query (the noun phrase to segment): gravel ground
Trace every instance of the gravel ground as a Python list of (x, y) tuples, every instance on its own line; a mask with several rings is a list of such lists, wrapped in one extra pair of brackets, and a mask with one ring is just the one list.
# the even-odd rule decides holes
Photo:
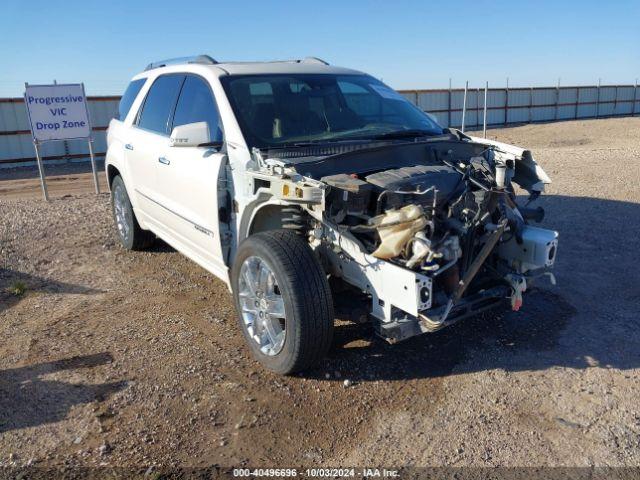
[[(489, 131), (489, 137), (529, 147), (554, 181), (541, 203), (547, 211), (546, 225), (561, 232), (556, 285), (530, 293), (521, 312), (470, 319), (443, 331), (390, 346), (375, 338), (368, 328), (339, 322), (332, 352), (319, 368), (300, 376), (283, 378), (263, 371), (245, 351), (228, 290), (216, 279), (163, 243), (144, 253), (129, 253), (117, 246), (106, 195), (93, 196), (90, 176), (86, 176), (86, 192), (55, 199), (50, 203), (1, 193), (23, 178), (0, 175), (0, 268), (0, 411), (0, 465), (87, 466), (207, 466), (329, 466), (333, 465), (444, 466), (561, 466), (614, 465), (640, 466), (640, 322), (640, 255), (637, 248), (640, 235), (640, 117), (534, 125)], [(22, 282), (27, 289), (21, 296), (8, 291)]]

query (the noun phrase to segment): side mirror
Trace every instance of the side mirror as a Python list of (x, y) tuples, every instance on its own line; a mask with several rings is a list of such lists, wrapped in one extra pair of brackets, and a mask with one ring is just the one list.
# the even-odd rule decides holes
[(210, 134), (207, 122), (198, 122), (176, 126), (173, 130), (170, 137), (170, 146), (175, 147), (196, 147), (210, 142)]

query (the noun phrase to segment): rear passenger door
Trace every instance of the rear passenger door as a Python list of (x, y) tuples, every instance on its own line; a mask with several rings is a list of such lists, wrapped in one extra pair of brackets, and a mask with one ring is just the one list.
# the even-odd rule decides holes
[(157, 178), (157, 165), (164, 152), (169, 140), (172, 116), (181, 88), (185, 78), (184, 74), (170, 74), (160, 76), (155, 80), (149, 90), (134, 122), (125, 145), (128, 166), (134, 191), (128, 193), (135, 196), (137, 203), (136, 215), (141, 215), (145, 224), (149, 224), (153, 230), (157, 230), (157, 221), (162, 208), (159, 204), (161, 195), (158, 189)]
[(171, 236), (185, 247), (192, 258), (199, 263), (225, 279), (227, 273), (222, 251), (222, 237), (225, 233), (227, 225), (219, 220), (219, 208), (226, 205), (226, 185), (224, 181), (226, 160), (226, 154), (222, 152), (223, 132), (216, 102), (208, 81), (199, 76), (188, 74), (184, 81), (172, 120), (172, 127), (199, 122), (206, 122), (209, 130), (209, 141), (218, 146), (197, 146), (189, 147), (177, 146), (165, 148), (163, 162), (157, 164), (157, 181), (159, 193), (159, 200), (165, 208), (162, 213), (162, 223), (171, 230)]

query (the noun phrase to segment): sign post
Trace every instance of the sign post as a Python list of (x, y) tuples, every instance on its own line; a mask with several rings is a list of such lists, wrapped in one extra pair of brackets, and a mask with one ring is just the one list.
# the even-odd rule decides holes
[(38, 166), (44, 199), (48, 201), (48, 194), (40, 149), (40, 145), (44, 142), (53, 141), (76, 140), (82, 139), (87, 141), (92, 168), (96, 193), (100, 193), (94, 155), (92, 146), (91, 129), (85, 93), (83, 84), (30, 85), (25, 82), (25, 93), (24, 98), (30, 125)]
[(34, 139), (34, 146), (39, 173), (40, 177), (41, 187), (45, 201), (49, 200), (47, 187), (44, 172), (42, 161), (40, 153), (38, 141)]
[(93, 139), (89, 137), (88, 141), (88, 145), (91, 163), (96, 194), (99, 194), (100, 192), (99, 182), (98, 178), (93, 149)]

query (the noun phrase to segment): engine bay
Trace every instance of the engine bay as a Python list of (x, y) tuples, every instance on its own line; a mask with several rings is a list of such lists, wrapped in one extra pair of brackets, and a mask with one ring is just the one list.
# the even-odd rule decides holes
[[(512, 309), (519, 310), (527, 281), (546, 272), (553, 265), (557, 248), (557, 233), (529, 225), (530, 221), (541, 222), (544, 215), (544, 210), (518, 206), (513, 180), (516, 175), (516, 160), (490, 145), (468, 155), (456, 155), (455, 149), (449, 149), (443, 157), (432, 151), (426, 161), (394, 168), (327, 175), (319, 179), (327, 186), (325, 213), (327, 220), (352, 236), (370, 255), (430, 277), (433, 281), (433, 307), (442, 307), (441, 315), (431, 319), (434, 329), (444, 321), (462, 298), (496, 287), (503, 287), (504, 296), (510, 298)], [(540, 193), (532, 190), (530, 200), (535, 199)]]
[(432, 272), (443, 269), (443, 262), (451, 263), (455, 257), (461, 257), (460, 245), (471, 247), (474, 242), (469, 237), (480, 237), (504, 218), (509, 221), (510, 230), (520, 236), (525, 220), (518, 212), (510, 180), (513, 175), (513, 165), (502, 165), (503, 174), (499, 186), (491, 172), (495, 170), (495, 163), (482, 156), (475, 156), (464, 162), (444, 162), (440, 164), (421, 164), (366, 173), (342, 173), (323, 177), (319, 179), (329, 187), (326, 196), (326, 215), (331, 222), (347, 228), (374, 257), (394, 261), (409, 268)]
[[(503, 301), (517, 311), (522, 304), (522, 294), (535, 279), (547, 275), (555, 282), (551, 271), (557, 251), (557, 232), (530, 225), (543, 221), (544, 210), (529, 206), (542, 192), (549, 179), (527, 150), (474, 137), (450, 138), (342, 151), (311, 159), (290, 164), (298, 175), (320, 185), (323, 191), (323, 208), (307, 210), (315, 219), (307, 235), (312, 247), (323, 250), (329, 264), (328, 273), (335, 278), (342, 278), (371, 299), (371, 316), (379, 318), (377, 330), (385, 339), (396, 341), (424, 332), (433, 331)], [(525, 206), (518, 204), (517, 188), (529, 193)], [(304, 232), (298, 221), (294, 227)]]

